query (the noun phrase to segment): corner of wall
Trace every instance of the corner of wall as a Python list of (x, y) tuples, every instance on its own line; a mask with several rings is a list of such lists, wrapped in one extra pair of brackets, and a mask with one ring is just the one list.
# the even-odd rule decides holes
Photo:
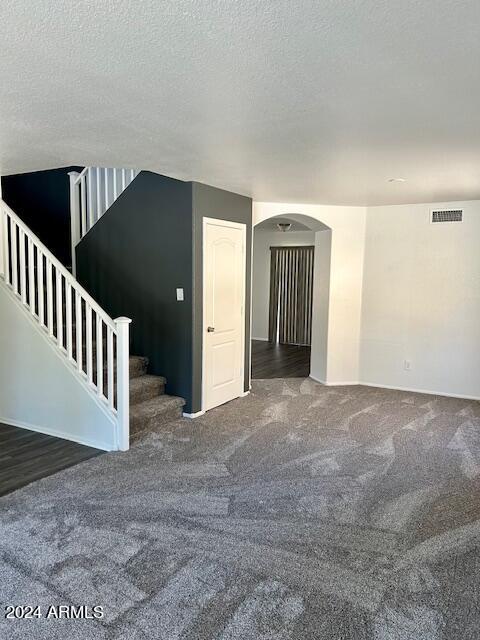
[(360, 382), (362, 378), (362, 345), (363, 327), (364, 305), (364, 290), (365, 276), (366, 254), (367, 231), (369, 222), (369, 207), (365, 206), (363, 214), (364, 219), (363, 223), (362, 244), (361, 278), (361, 292), (360, 315), (359, 328), (358, 351), (357, 380)]

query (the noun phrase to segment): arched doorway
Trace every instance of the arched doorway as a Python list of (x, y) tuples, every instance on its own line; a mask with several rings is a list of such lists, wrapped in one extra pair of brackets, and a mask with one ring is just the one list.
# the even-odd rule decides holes
[(264, 220), (254, 227), (252, 287), (252, 378), (291, 377), (306, 377), (310, 375), (321, 380), (326, 380), (328, 332), (328, 304), (330, 273), (331, 229), (316, 218), (296, 213), (284, 213)]

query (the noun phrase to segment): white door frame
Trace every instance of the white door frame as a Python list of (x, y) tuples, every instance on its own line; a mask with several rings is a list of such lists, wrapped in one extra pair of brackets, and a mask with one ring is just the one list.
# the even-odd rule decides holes
[(242, 321), (241, 344), (242, 368), (242, 389), (244, 389), (245, 367), (245, 314), (246, 292), (246, 224), (220, 219), (204, 217), (202, 228), (202, 387), (201, 414), (205, 413), (206, 379), (205, 371), (206, 367), (206, 329), (207, 325), (206, 316), (206, 305), (205, 301), (206, 295), (205, 263), (206, 249), (206, 227), (210, 224), (238, 229), (242, 231), (242, 243), (243, 249), (242, 254), (243, 276), (241, 317)]

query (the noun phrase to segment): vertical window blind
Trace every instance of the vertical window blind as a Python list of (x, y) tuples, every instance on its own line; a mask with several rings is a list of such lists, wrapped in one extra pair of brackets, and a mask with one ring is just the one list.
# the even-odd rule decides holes
[(270, 295), (269, 312), (269, 341), (273, 343), (311, 345), (311, 329), (313, 290), (314, 246), (302, 246), (300, 247), (271, 247)]

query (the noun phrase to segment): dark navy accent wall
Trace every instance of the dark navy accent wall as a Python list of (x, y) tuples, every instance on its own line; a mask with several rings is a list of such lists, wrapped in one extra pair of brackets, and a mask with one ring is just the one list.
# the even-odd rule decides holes
[(82, 167), (65, 167), (56, 169), (6, 176), (2, 176), (2, 196), (5, 201), (13, 210), (65, 266), (69, 267), (71, 263), (70, 207), (69, 171), (81, 171)]
[[(112, 206), (79, 243), (76, 251), (78, 280), (113, 318), (123, 315), (132, 318), (131, 333), (131, 354), (148, 356), (150, 361), (149, 372), (167, 377), (167, 393), (180, 396), (187, 400), (186, 411), (190, 411), (192, 392), (192, 311), (192, 184), (142, 171)], [(184, 302), (176, 302), (176, 287), (184, 288)]]
[(252, 199), (247, 197), (199, 183), (193, 183), (193, 231), (194, 243), (193, 324), (192, 328), (193, 358), (193, 384), (192, 413), (201, 410), (202, 377), (203, 317), (203, 218), (208, 217), (246, 224), (246, 266), (245, 339), (244, 390), (248, 391), (250, 382), (250, 337), (251, 277), (252, 223)]
[[(188, 183), (147, 172), (141, 172), (106, 213), (92, 228), (76, 247), (77, 277), (87, 290), (112, 317), (123, 315), (132, 318), (131, 333), (131, 354), (148, 356), (150, 363), (149, 372), (167, 377), (167, 393), (186, 398), (186, 413), (197, 413), (201, 408), (202, 379), (203, 301), (202, 283), (203, 263), (203, 217), (210, 217), (244, 223), (247, 228), (246, 320), (245, 389), (248, 390), (250, 366), (250, 284), (252, 223), (252, 202), (249, 198), (197, 183)], [(176, 302), (176, 288), (184, 288), (184, 302)]]

